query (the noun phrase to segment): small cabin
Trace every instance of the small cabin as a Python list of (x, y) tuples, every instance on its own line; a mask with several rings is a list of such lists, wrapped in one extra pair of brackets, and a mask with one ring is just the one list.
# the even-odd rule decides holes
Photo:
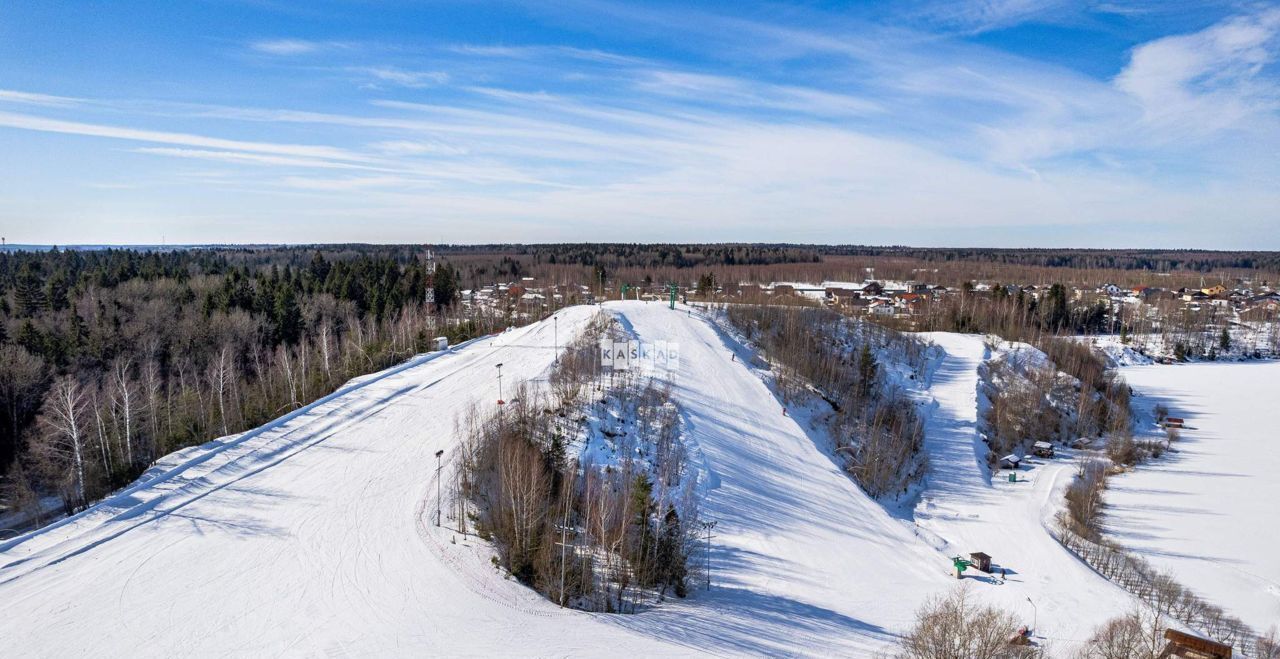
[(1075, 449), (1084, 449), (1090, 447), (1093, 442), (1092, 438), (1084, 437), (1080, 437), (1071, 442), (1071, 447)]
[(444, 336), (439, 336), (432, 339), (431, 346), (433, 351), (440, 351), (447, 350), (449, 346), (448, 338)]
[(1005, 469), (1019, 469), (1022, 458), (1021, 457), (1013, 454), (1009, 454), (1000, 459), (1000, 468)]
[(1053, 458), (1055, 453), (1053, 444), (1046, 441), (1038, 441), (1033, 444), (1032, 451), (1037, 457), (1048, 458)]
[(1173, 417), (1167, 417), (1162, 424), (1164, 428), (1183, 428), (1185, 423), (1183, 418)]
[(1233, 647), (1222, 643), (1189, 634), (1172, 629), (1168, 629), (1163, 633), (1167, 643), (1159, 657), (1177, 657), (1189, 659), (1231, 659), (1233, 655)]
[(991, 557), (983, 552), (973, 552), (969, 555), (971, 563), (974, 567), (983, 572), (987, 573), (991, 573)]

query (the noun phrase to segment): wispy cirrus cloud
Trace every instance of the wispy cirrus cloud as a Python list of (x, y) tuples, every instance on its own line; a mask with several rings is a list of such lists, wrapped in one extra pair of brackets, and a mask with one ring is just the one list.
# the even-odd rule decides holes
[(69, 134), (134, 141), (157, 143), (245, 152), (342, 161), (359, 161), (367, 158), (337, 147), (275, 143), (229, 139), (199, 135), (62, 120), (26, 114), (0, 112), (0, 126), (36, 131)]
[(51, 107), (70, 107), (83, 103), (83, 99), (71, 97), (0, 89), (0, 103), (10, 103)]
[(268, 39), (251, 42), (248, 47), (255, 52), (279, 56), (293, 56), (314, 53), (323, 49), (324, 43), (300, 39), (286, 39)]
[[(545, 9), (550, 17), (583, 10), (571, 27), (600, 37), (559, 44), (545, 33), (530, 43), (490, 44), (296, 40), (255, 41), (247, 47), (262, 56), (232, 58), (249, 84), (212, 101), (193, 90), (190, 102), (59, 97), (39, 90), (0, 92), (0, 101), (23, 113), (0, 113), (0, 127), (130, 142), (128, 165), (187, 193), (216, 186), (221, 213), (236, 208), (228, 189), (246, 193), (242, 204), (276, 204), (280, 217), (325, 217), (344, 230), (325, 239), (358, 239), (363, 231), (408, 227), (424, 217), (457, 228), (448, 238), (465, 241), (500, 230), (510, 239), (601, 239), (614, 226), (636, 227), (627, 239), (667, 238), (767, 240), (953, 242), (978, 226), (998, 229), (990, 237), (1049, 225), (1075, 240), (1088, 240), (1084, 227), (1123, 228), (1167, 218), (1170, 234), (1227, 211), (1237, 227), (1266, 226), (1280, 200), (1276, 162), (1263, 151), (1280, 144), (1273, 131), (1275, 27), (1266, 11), (1254, 11), (1191, 34), (1155, 38), (1115, 57), (1116, 77), (1101, 76), (992, 47), (969, 35), (1020, 23), (1058, 20), (1058, 3), (1008, 0), (950, 6), (953, 13), (882, 26), (863, 17), (831, 16), (814, 7), (722, 14), (672, 5), (568, 1), (570, 6)], [(1247, 137), (1257, 154), (1232, 149)], [(606, 38), (624, 24), (625, 39)], [(1220, 134), (1244, 135), (1229, 145)], [(1194, 167), (1197, 177), (1172, 178)]]
[(1198, 32), (1161, 38), (1134, 48), (1128, 63), (1114, 81), (1116, 87), (1135, 98), (1141, 105), (1146, 122), (1170, 135), (1199, 136), (1261, 120), (1274, 124), (1280, 105), (1280, 82), (1262, 75), (1264, 68), (1275, 62), (1280, 52), (1280, 8), (1273, 7), (1254, 14), (1230, 18)]
[(425, 71), (407, 70), (390, 66), (371, 66), (369, 67), (349, 67), (348, 71), (368, 76), (376, 82), (383, 82), (410, 88), (423, 88), (445, 84), (450, 80), (450, 75), (443, 71)]

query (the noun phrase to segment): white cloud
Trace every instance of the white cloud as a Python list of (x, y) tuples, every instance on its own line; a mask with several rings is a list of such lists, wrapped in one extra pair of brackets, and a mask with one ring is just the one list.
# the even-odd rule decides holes
[(457, 156), (467, 154), (466, 149), (434, 141), (406, 140), (389, 140), (371, 143), (369, 147), (383, 154), (393, 156), (438, 155)]
[(1046, 18), (1071, 5), (1067, 0), (942, 0), (928, 5), (923, 12), (924, 16), (943, 25), (971, 33), (980, 33), (1010, 27), (1020, 23)]
[(1261, 69), (1275, 60), (1280, 44), (1280, 8), (1273, 8), (1254, 15), (1231, 18), (1199, 32), (1162, 38), (1135, 48), (1127, 65), (1114, 81), (1116, 87), (1134, 97), (1142, 106), (1146, 120), (1154, 127), (1181, 138), (1209, 134), (1262, 118), (1274, 120), (1274, 114), (1280, 107), (1280, 88), (1274, 80), (1260, 77)]
[(188, 134), (121, 127), (60, 120), (16, 113), (0, 112), (0, 126), (44, 132), (48, 132), (207, 148), (344, 161), (354, 161), (365, 160), (363, 156), (333, 147), (244, 141)]
[(374, 169), (369, 167), (320, 159), (246, 152), (164, 147), (140, 147), (132, 151), (147, 154), (245, 164), (330, 169)]
[(252, 50), (262, 53), (281, 56), (290, 56), (308, 54), (321, 50), (321, 44), (313, 41), (294, 39), (274, 39), (257, 41), (250, 44)]
[(52, 107), (68, 107), (81, 104), (83, 100), (78, 98), (26, 92), (21, 91), (0, 89), (0, 102), (4, 102), (33, 105)]
[(411, 88), (422, 88), (441, 85), (447, 83), (450, 77), (447, 72), (437, 71), (414, 71), (401, 69), (393, 67), (381, 66), (383, 67), (355, 67), (349, 70), (368, 75), (379, 81), (392, 83), (398, 85)]

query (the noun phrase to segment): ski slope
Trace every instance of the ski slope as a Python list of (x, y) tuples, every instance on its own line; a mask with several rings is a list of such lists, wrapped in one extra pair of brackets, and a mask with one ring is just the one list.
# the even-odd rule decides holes
[(1074, 474), (1070, 450), (1060, 449), (1055, 460), (1027, 459), (1016, 483), (1007, 482), (1007, 471), (992, 475), (981, 457), (988, 451), (980, 436), (977, 423), (979, 367), (990, 356), (981, 336), (928, 332), (920, 336), (945, 350), (946, 355), (932, 373), (927, 394), (934, 402), (926, 423), (925, 442), (931, 468), (913, 518), (926, 537), (949, 557), (982, 551), (992, 556), (993, 570), (1000, 566), (1008, 571), (1005, 583), (972, 569), (964, 574), (978, 583), (978, 590), (991, 601), (1024, 617), (1028, 625), (1036, 621), (1035, 637), (1048, 645), (1056, 654), (1066, 654), (1090, 636), (1096, 626), (1127, 611), (1134, 603), (1128, 594), (1093, 571), (1062, 547), (1046, 529), (1060, 508), (1064, 489)]
[[(497, 399), (495, 365), (502, 361), (505, 382), (538, 377), (553, 361), (553, 329), (549, 321), (438, 354), (419, 357), (399, 367), (357, 380), (328, 398), (256, 430), (170, 456), (144, 481), (66, 522), (0, 545), (0, 633), (6, 656), (375, 656), (559, 654), (588, 655), (607, 647), (622, 653), (661, 655), (688, 651), (587, 615), (563, 612), (489, 569), (480, 587), (424, 543), (423, 503), (434, 490), (435, 450), (454, 448), (453, 419), (473, 398)], [(560, 312), (560, 331), (580, 326), (596, 310), (574, 307)]]
[[(1179, 582), (1263, 632), (1280, 623), (1280, 566), (1274, 558), (1280, 542), (1280, 477), (1280, 443), (1274, 430), (1275, 402), (1280, 399), (1280, 362), (1202, 363), (1171, 366), (1134, 366), (1121, 371), (1139, 396), (1133, 400), (1135, 408), (1146, 413), (1157, 404), (1164, 404), (1173, 416), (1187, 419), (1174, 452), (1111, 480), (1106, 497), (1106, 526), (1110, 537), (1175, 576)], [(1153, 428), (1149, 415), (1145, 428)]]
[[(706, 487), (701, 518), (717, 521), (710, 553), (712, 588), (632, 616), (563, 611), (492, 569), (485, 545), (434, 526), (436, 450), (450, 457), (457, 446), (453, 420), (475, 400), (493, 405), (497, 362), (507, 384), (544, 377), (554, 357), (551, 320), (430, 355), (352, 382), (331, 396), (261, 428), (170, 455), (134, 485), (76, 517), (0, 545), (0, 637), (17, 656), (197, 656), (646, 655), (751, 655), (870, 656), (890, 649), (924, 599), (954, 586), (948, 555), (983, 549), (1012, 570), (1007, 586), (975, 583), (977, 595), (1031, 617), (1024, 597), (1037, 601), (1041, 633), (1059, 648), (1127, 604), (1127, 597), (1058, 548), (1040, 526), (1054, 503), (1067, 463), (1038, 467), (1011, 487), (989, 483), (975, 456), (976, 368), (982, 357), (967, 337), (933, 336), (949, 352), (933, 379), (928, 448), (937, 470), (925, 489), (916, 523), (891, 516), (838, 469), (820, 431), (784, 411), (744, 348), (692, 310), (637, 301), (604, 305), (638, 340), (680, 343), (680, 370), (668, 374), (688, 432), (701, 450)], [(559, 313), (560, 340), (565, 343), (599, 309), (575, 306)]]

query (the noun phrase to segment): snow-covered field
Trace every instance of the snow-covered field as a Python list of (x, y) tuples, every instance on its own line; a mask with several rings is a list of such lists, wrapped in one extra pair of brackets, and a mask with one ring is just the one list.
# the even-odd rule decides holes
[[(932, 375), (928, 446), (936, 471), (925, 485), (916, 520), (896, 516), (863, 494), (836, 466), (819, 431), (784, 411), (745, 349), (695, 311), (629, 301), (605, 305), (639, 340), (679, 342), (681, 368), (671, 376), (684, 430), (701, 450), (706, 494), (700, 518), (717, 521), (710, 554), (713, 588), (632, 616), (563, 611), (495, 571), (483, 543), (434, 526), (436, 450), (455, 451), (454, 418), (475, 399), (489, 405), (497, 397), (495, 364), (503, 363), (504, 383), (544, 377), (554, 357), (550, 320), (433, 355), (357, 380), (326, 399), (258, 429), (169, 456), (140, 482), (78, 516), (0, 545), (0, 639), (21, 656), (328, 655), (334, 656), (688, 654), (866, 656), (889, 649), (924, 598), (953, 587), (949, 555), (984, 550), (1010, 571), (1007, 585), (971, 578), (977, 597), (1003, 604), (1030, 623), (1038, 606), (1038, 635), (1064, 652), (1105, 618), (1129, 607), (1129, 597), (1058, 548), (1041, 525), (1054, 511), (1070, 462), (1062, 459), (1026, 470), (1017, 484), (989, 480), (975, 453), (977, 369), (984, 350), (979, 337), (932, 336), (947, 352)], [(588, 322), (596, 307), (574, 307), (559, 312), (560, 341)]]
[(1174, 445), (1175, 452), (1110, 481), (1105, 519), (1110, 536), (1161, 568), (1172, 571), (1180, 582), (1261, 631), (1280, 623), (1280, 562), (1275, 559), (1280, 540), (1280, 439), (1276, 429), (1276, 404), (1280, 399), (1280, 361), (1127, 367), (1121, 371), (1138, 394), (1134, 406), (1147, 411), (1157, 403), (1167, 406), (1172, 416), (1185, 418), (1188, 426)]

